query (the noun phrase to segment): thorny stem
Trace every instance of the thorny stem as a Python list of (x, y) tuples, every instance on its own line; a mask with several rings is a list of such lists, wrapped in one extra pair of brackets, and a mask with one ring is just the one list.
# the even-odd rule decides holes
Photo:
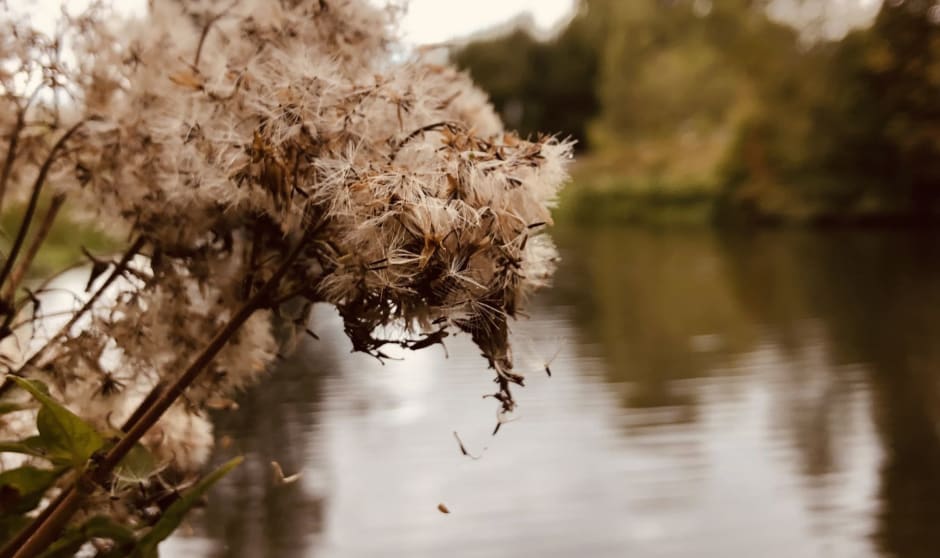
[(244, 323), (259, 309), (269, 302), (272, 293), (306, 246), (312, 227), (308, 229), (275, 272), (212, 339), (179, 378), (154, 398), (148, 397), (142, 405), (148, 404), (143, 412), (134, 411), (140, 418), (131, 424), (125, 425), (127, 432), (98, 462), (89, 461), (79, 479), (66, 490), (66, 494), (44, 518), (37, 518), (38, 526), (28, 526), (34, 532), (11, 558), (33, 558), (49, 547), (74, 514), (78, 511), (86, 496), (93, 492), (96, 486), (106, 485), (114, 469), (134, 446), (196, 379), (205, 369)]
[[(72, 328), (84, 314), (88, 312), (104, 292), (126, 269), (130, 261), (139, 251), (146, 241), (144, 237), (139, 237), (127, 250), (105, 281), (61, 329), (41, 347), (21, 366), (17, 370), (10, 373), (11, 375), (22, 376), (24, 371), (33, 366), (58, 339)], [(8, 377), (0, 386), (0, 397), (15, 385)]]
[[(64, 194), (54, 196), (47, 211), (39, 225), (38, 229), (23, 257), (11, 273), (7, 284), (0, 295), (0, 299), (7, 299), (13, 297), (19, 284), (24, 278), (51, 228), (66, 198)], [(9, 318), (12, 320), (12, 313)]]
[(43, 186), (59, 151), (63, 148), (65, 144), (78, 129), (85, 124), (86, 120), (81, 120), (68, 129), (55, 143), (44, 161), (34, 182), (30, 198), (21, 224), (8, 256), (0, 273), (0, 285), (4, 284), (9, 275), (21, 249), (37, 207)]

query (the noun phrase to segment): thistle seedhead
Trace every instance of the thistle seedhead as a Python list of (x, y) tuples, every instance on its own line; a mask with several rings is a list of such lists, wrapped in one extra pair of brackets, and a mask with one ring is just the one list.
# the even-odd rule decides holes
[[(462, 73), (418, 55), (392, 57), (394, 16), (365, 0), (258, 0), (185, 2), (157, 0), (146, 20), (115, 25), (94, 10), (63, 28), (75, 55), (66, 81), (70, 99), (48, 134), (82, 120), (81, 134), (54, 164), (56, 186), (90, 214), (143, 241), (142, 255), (120, 271), (122, 278), (77, 327), (65, 332), (29, 371), (45, 378), (60, 399), (97, 423), (120, 424), (155, 385), (170, 382), (273, 273), (293, 244), (303, 238), (304, 248), (269, 297), (146, 442), (179, 469), (198, 467), (205, 456), (194, 445), (208, 445), (207, 403), (252, 384), (278, 354), (271, 321), (298, 324), (302, 334), (311, 304), (325, 301), (338, 309), (354, 349), (382, 359), (389, 342), (417, 351), (458, 332), (468, 333), (494, 371), (500, 408), (507, 413), (515, 406), (509, 386), (523, 381), (512, 369), (508, 326), (531, 290), (547, 282), (556, 253), (542, 229), (551, 222), (550, 209), (571, 157), (571, 143), (546, 136), (527, 141), (503, 129), (485, 95)], [(17, 158), (15, 183), (34, 173), (36, 145)], [(376, 332), (403, 325), (405, 339), (383, 339)], [(4, 139), (14, 127), (8, 112), (0, 110)], [(8, 88), (0, 103), (19, 102)], [(5, 31), (3, 49), (18, 41)]]

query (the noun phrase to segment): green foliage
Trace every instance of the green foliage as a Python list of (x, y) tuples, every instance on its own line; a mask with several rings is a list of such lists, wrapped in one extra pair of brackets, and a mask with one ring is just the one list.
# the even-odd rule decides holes
[(76, 468), (81, 468), (95, 452), (103, 447), (104, 439), (94, 428), (50, 397), (44, 385), (39, 382), (13, 376), (9, 376), (13, 381), (40, 402), (42, 406), (37, 416), (37, 425), (39, 432), (38, 441), (29, 445), (41, 448), (42, 456), (57, 464), (66, 465)]
[(157, 546), (175, 531), (182, 521), (186, 513), (196, 505), (209, 489), (214, 484), (243, 462), (243, 458), (239, 457), (227, 462), (204, 478), (165, 511), (157, 522), (139, 541), (131, 558), (151, 558), (157, 556)]
[(3, 544), (10, 540), (18, 533), (30, 523), (30, 518), (22, 514), (15, 515), (4, 515), (0, 516), (0, 544)]
[(638, 0), (630, 3), (589, 3), (595, 16), (607, 19), (619, 32), (610, 34), (604, 44), (601, 78), (599, 84), (602, 102), (601, 118), (598, 124), (604, 131), (608, 141), (640, 140), (655, 136), (699, 133), (721, 123), (727, 118), (738, 99), (741, 81), (737, 66), (729, 63), (721, 44), (712, 40), (708, 18), (696, 12), (692, 3), (678, 3), (664, 4), (655, 0)]
[(0, 473), (0, 516), (6, 516), (12, 514), (22, 514), (30, 511), (38, 505), (44, 493), (55, 481), (61, 475), (58, 470), (42, 469), (30, 466), (24, 466)]
[[(575, 194), (567, 195), (562, 215), (603, 213), (618, 221), (659, 221), (664, 213), (682, 215), (690, 195), (712, 195), (713, 217), (722, 220), (816, 222), (821, 221), (934, 220), (940, 217), (940, 29), (930, 18), (931, 1), (885, 2), (871, 28), (858, 30), (838, 41), (808, 43), (797, 30), (770, 18), (763, 0), (717, 0), (706, 3), (689, 0), (582, 0), (577, 16), (556, 38), (541, 43), (520, 30), (508, 37), (469, 44), (456, 57), (492, 95), (502, 112), (511, 99), (525, 107), (519, 127), (565, 131), (587, 140), (591, 152), (576, 173)], [(563, 99), (559, 92), (578, 88), (579, 96)], [(547, 71), (542, 60), (555, 67)], [(585, 204), (601, 205), (591, 211)]]
[(831, 167), (839, 173), (869, 178), (867, 183), (874, 196), (898, 204), (900, 210), (913, 212), (926, 218), (940, 215), (940, 106), (937, 102), (940, 97), (940, 28), (930, 20), (931, 3), (910, 1), (902, 4), (886, 3), (871, 29), (848, 37), (835, 62), (843, 73), (843, 81), (850, 86), (831, 108), (839, 117), (834, 127), (835, 145), (846, 147), (851, 155), (834, 149), (827, 154)]
[[(106, 439), (91, 426), (52, 398), (45, 385), (38, 381), (11, 376), (12, 380), (41, 404), (37, 417), (38, 435), (19, 441), (0, 443), (0, 452), (13, 452), (41, 458), (52, 463), (56, 467), (48, 469), (27, 465), (0, 473), (0, 545), (9, 540), (29, 524), (30, 516), (63, 473), (70, 470), (81, 471), (86, 468), (93, 454), (105, 448)], [(73, 555), (91, 539), (106, 539), (112, 541), (112, 551), (105, 556), (134, 556), (140, 558), (157, 557), (157, 546), (176, 530), (189, 510), (198, 504), (209, 488), (243, 461), (241, 456), (228, 462), (204, 478), (167, 508), (153, 526), (137, 534), (139, 529), (124, 525), (107, 516), (96, 516), (68, 530), (43, 554), (42, 558), (64, 558)], [(138, 443), (115, 469), (110, 489), (117, 492), (127, 489), (135, 489), (152, 479), (161, 470), (153, 455)], [(23, 410), (21, 405), (3, 404), (0, 413)]]
[(159, 467), (152, 453), (145, 448), (141, 444), (136, 444), (118, 466), (115, 470), (114, 475), (116, 483), (123, 485), (132, 485), (146, 481), (159, 471)]
[(97, 516), (90, 519), (78, 527), (69, 530), (58, 539), (46, 552), (42, 554), (40, 558), (68, 558), (74, 556), (86, 542), (94, 538), (108, 539), (116, 543), (115, 556), (122, 555), (117, 553), (132, 547), (136, 540), (133, 531), (105, 516)]
[(712, 193), (690, 189), (684, 192), (663, 194), (655, 191), (639, 191), (632, 184), (607, 190), (573, 187), (564, 194), (560, 211), (558, 217), (562, 219), (588, 225), (599, 223), (618, 224), (667, 225), (701, 225), (710, 223), (714, 214), (715, 197)]
[(586, 146), (588, 124), (598, 112), (599, 104), (594, 85), (597, 78), (598, 62), (597, 21), (586, 13), (580, 13), (559, 36), (547, 41), (539, 41), (526, 29), (518, 28), (503, 37), (468, 44), (453, 53), (454, 62), (462, 68), (469, 70), (474, 80), (488, 92), (495, 107), (508, 125), (526, 136), (543, 132), (570, 136), (579, 141), (579, 149)]
[[(120, 245), (114, 240), (122, 235), (120, 231), (106, 232), (73, 214), (63, 211), (58, 215), (29, 272), (31, 278), (47, 276), (68, 266), (80, 262), (82, 257), (80, 249), (83, 246), (95, 253), (106, 253), (114, 250)], [(10, 242), (20, 225), (24, 210), (24, 204), (14, 204), (4, 207), (0, 215), (0, 252), (5, 254), (9, 247)], [(48, 200), (42, 200), (38, 212), (43, 215), (48, 207)]]
[(20, 441), (0, 441), (0, 453), (17, 453), (40, 458), (46, 458), (47, 454), (38, 436), (34, 436)]

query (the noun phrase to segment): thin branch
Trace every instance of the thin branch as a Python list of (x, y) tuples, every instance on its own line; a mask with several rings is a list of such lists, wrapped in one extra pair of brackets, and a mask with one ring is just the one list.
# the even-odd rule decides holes
[(161, 380), (153, 387), (146, 397), (138, 406), (131, 415), (124, 423), (121, 428), (123, 432), (127, 433), (133, 425), (137, 424), (146, 412), (157, 400), (162, 395), (165, 388), (165, 383)]
[(423, 126), (413, 131), (395, 146), (389, 156), (389, 160), (393, 162), (402, 148), (420, 135), (426, 132), (441, 128), (451, 128), (459, 127), (458, 123), (446, 121), (442, 121)]
[(5, 196), (8, 182), (15, 159), (21, 133), (26, 126), (26, 114), (34, 99), (37, 97), (41, 87), (37, 87), (27, 100), (25, 105), (18, 110), (16, 121), (12, 130), (6, 155), (2, 169), (0, 172), (0, 210), (2, 210), (2, 206)]
[(53, 146), (42, 165), (33, 185), (31, 195), (20, 227), (9, 254), (0, 273), (0, 285), (3, 285), (9, 275), (21, 249), (37, 207), (41, 191), (58, 153), (77, 130), (87, 122), (83, 119), (67, 130), (57, 141)]
[(10, 325), (10, 330), (14, 332), (38, 321), (44, 320), (49, 318), (65, 316), (74, 314), (72, 310), (64, 310), (62, 311), (58, 311), (46, 313), (44, 311), (42, 314), (23, 319)]
[(135, 411), (134, 415), (141, 417), (127, 426), (127, 433), (101, 458), (89, 462), (81, 476), (67, 491), (56, 507), (35, 527), (27, 527), (34, 532), (11, 558), (34, 558), (49, 547), (95, 487), (107, 484), (113, 471), (135, 445), (139, 441), (207, 367), (245, 322), (259, 309), (269, 302), (270, 296), (307, 245), (310, 229), (305, 233), (272, 276), (259, 289), (233, 316), (227, 324), (221, 329), (177, 380), (165, 389), (157, 387), (160, 391), (155, 398), (148, 397), (145, 402), (152, 401), (144, 412)]
[(0, 558), (13, 558), (15, 553), (35, 532), (38, 527), (46, 522), (51, 514), (75, 491), (73, 489), (74, 485), (70, 482), (67, 488), (62, 491), (48, 506), (42, 510), (38, 516), (18, 533), (0, 549)]
[(11, 273), (9, 281), (0, 294), (0, 299), (7, 299), (13, 297), (18, 286), (25, 276), (33, 262), (40, 248), (51, 230), (53, 224), (66, 198), (64, 194), (54, 196), (47, 211), (39, 225), (38, 229), (23, 257)]
[[(106, 280), (62, 328), (41, 347), (17, 370), (10, 373), (12, 375), (23, 376), (25, 370), (35, 365), (45, 353), (62, 335), (67, 334), (83, 315), (87, 313), (104, 292), (124, 271), (130, 261), (139, 251), (147, 240), (140, 236), (127, 250)], [(0, 397), (15, 385), (8, 377), (0, 386)]]
[(211, 17), (205, 24), (202, 30), (198, 43), (194, 59), (192, 66), (197, 72), (203, 47), (209, 32), (214, 24), (223, 17), (237, 4), (237, 0), (217, 14)]

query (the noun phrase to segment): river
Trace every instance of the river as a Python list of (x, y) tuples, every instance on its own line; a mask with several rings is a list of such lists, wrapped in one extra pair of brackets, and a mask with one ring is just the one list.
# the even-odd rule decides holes
[[(322, 340), (308, 340), (259, 387), (241, 396), (239, 410), (217, 415), (218, 435), (232, 440), (216, 460), (242, 452), (247, 462), (214, 489), (206, 509), (191, 516), (188, 528), (163, 545), (164, 556), (316, 558), (403, 557), (851, 557), (935, 557), (940, 548), (940, 235), (906, 231), (772, 231), (725, 233), (698, 228), (666, 231), (642, 229), (561, 229), (555, 234), (562, 256), (554, 287), (533, 298), (529, 318), (514, 325), (517, 366), (528, 373), (528, 387), (517, 390), (520, 411), (493, 436), (495, 401), (480, 397), (494, 388), (484, 362), (463, 335), (448, 340), (447, 353), (439, 345), (385, 365), (351, 350), (334, 311), (320, 307), (312, 323)], [(279, 486), (271, 481), (270, 460), (279, 461), (287, 474), (302, 473), (299, 481)], [(453, 432), (457, 432), (476, 460), (461, 454)]]

